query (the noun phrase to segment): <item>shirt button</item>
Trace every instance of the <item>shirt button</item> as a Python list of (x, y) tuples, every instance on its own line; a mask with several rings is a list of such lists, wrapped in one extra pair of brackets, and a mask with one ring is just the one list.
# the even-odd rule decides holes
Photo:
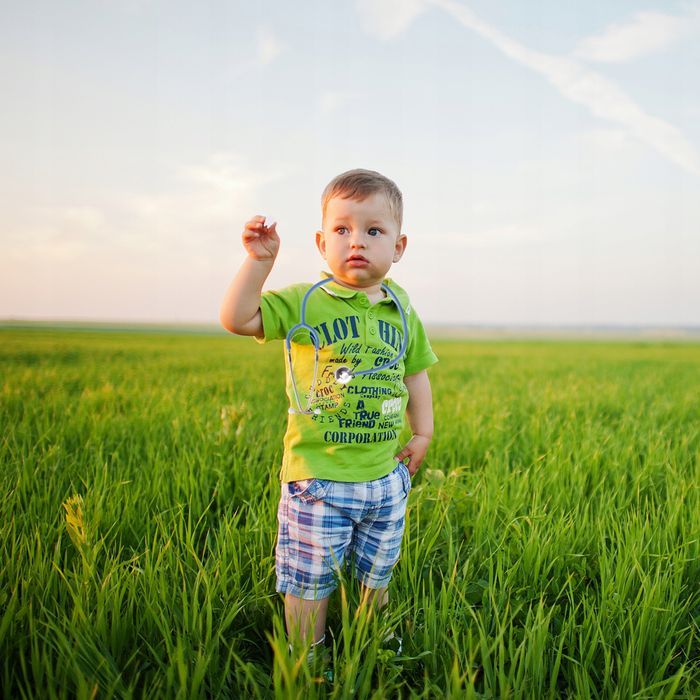
[(366, 296), (362, 296), (360, 302), (362, 306), (367, 307), (369, 303), (369, 302)]
[(371, 335), (375, 335), (376, 333), (376, 329), (374, 328), (370, 328), (369, 331)]
[(375, 317), (375, 312), (373, 311), (369, 311), (368, 316), (370, 319), (374, 319)]

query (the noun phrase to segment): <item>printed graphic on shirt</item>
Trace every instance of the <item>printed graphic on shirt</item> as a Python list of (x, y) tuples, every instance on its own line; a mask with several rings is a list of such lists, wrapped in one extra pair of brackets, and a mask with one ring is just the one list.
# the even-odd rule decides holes
[[(400, 329), (385, 320), (378, 320), (376, 327), (381, 346), (367, 345), (360, 337), (358, 316), (347, 315), (323, 322), (314, 327), (319, 335), (320, 344), (318, 369), (313, 388), (309, 394), (313, 380), (313, 347), (308, 339), (294, 348), (296, 373), (298, 367), (303, 375), (296, 378), (298, 388), (305, 390), (303, 400), (312, 410), (320, 409), (320, 413), (310, 416), (311, 420), (325, 428), (320, 435), (326, 444), (369, 444), (395, 440), (401, 428), (407, 392), (403, 380), (403, 365), (401, 361), (396, 366), (385, 368), (397, 356), (403, 344), (403, 335)], [(337, 381), (338, 371), (348, 371), (354, 375), (348, 384)], [(359, 376), (354, 373), (373, 368), (377, 370)]]
[(314, 327), (318, 334), (321, 348), (351, 338), (360, 338), (359, 327), (359, 316), (353, 315), (346, 316), (337, 318), (331, 322), (323, 321)]

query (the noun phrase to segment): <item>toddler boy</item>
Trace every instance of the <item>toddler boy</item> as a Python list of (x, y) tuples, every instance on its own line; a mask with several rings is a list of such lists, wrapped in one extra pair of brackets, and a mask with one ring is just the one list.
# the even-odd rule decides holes
[[(426, 369), (437, 361), (423, 327), (404, 290), (385, 276), (393, 263), (401, 259), (408, 239), (402, 232), (402, 195), (395, 183), (375, 171), (357, 169), (339, 175), (326, 186), (322, 198), (322, 229), (316, 233), (316, 244), (334, 280), (309, 294), (305, 322), (316, 330), (320, 346), (316, 373), (314, 347), (307, 332), (297, 334), (292, 345), (292, 372), (287, 365), (287, 392), (291, 408), (284, 444), (276, 553), (277, 591), (284, 594), (287, 630), (292, 640), (322, 644), (329, 596), (336, 586), (338, 570), (351, 559), (363, 589), (363, 600), (380, 608), (388, 601), (387, 587), (399, 555), (410, 480), (423, 460), (433, 434), (432, 397)], [(274, 264), (280, 245), (276, 224), (257, 215), (246, 223), (242, 238), (248, 255), (229, 288), (221, 306), (220, 321), (229, 332), (253, 336), (261, 342), (285, 338), (289, 330), (300, 322), (300, 307), (309, 283), (262, 293), (262, 287)], [(381, 369), (398, 355), (403, 339), (403, 320), (394, 300), (381, 288), (384, 282), (401, 302), (408, 327), (406, 354), (393, 368)], [(336, 372), (341, 366), (359, 371), (377, 366), (378, 371), (354, 377), (348, 384), (336, 381)], [(413, 435), (406, 445), (398, 444), (406, 412)]]

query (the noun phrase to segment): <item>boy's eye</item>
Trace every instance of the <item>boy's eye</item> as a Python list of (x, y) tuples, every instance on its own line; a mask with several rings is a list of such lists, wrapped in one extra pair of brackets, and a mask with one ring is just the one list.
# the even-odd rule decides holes
[(369, 229), (368, 234), (371, 236), (377, 236), (381, 234), (381, 230), (378, 228), (374, 227)]
[(339, 226), (334, 230), (338, 233), (343, 234), (347, 232), (347, 228), (344, 226)]

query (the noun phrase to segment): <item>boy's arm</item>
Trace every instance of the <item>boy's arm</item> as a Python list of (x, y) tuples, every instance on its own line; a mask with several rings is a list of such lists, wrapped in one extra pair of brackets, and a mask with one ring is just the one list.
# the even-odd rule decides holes
[(246, 223), (242, 238), (248, 255), (228, 288), (220, 308), (220, 322), (225, 329), (235, 334), (262, 337), (264, 333), (260, 304), (262, 288), (274, 264), (279, 248), (280, 239), (276, 231), (276, 223), (265, 227), (263, 216), (256, 216)]
[(408, 388), (409, 398), (407, 409), (407, 413), (413, 434), (410, 440), (396, 456), (400, 461), (409, 458), (407, 466), (411, 475), (414, 475), (422, 463), (433, 435), (433, 420), (432, 397), (431, 389), (427, 371), (423, 370), (415, 374), (404, 376), (404, 382)]

